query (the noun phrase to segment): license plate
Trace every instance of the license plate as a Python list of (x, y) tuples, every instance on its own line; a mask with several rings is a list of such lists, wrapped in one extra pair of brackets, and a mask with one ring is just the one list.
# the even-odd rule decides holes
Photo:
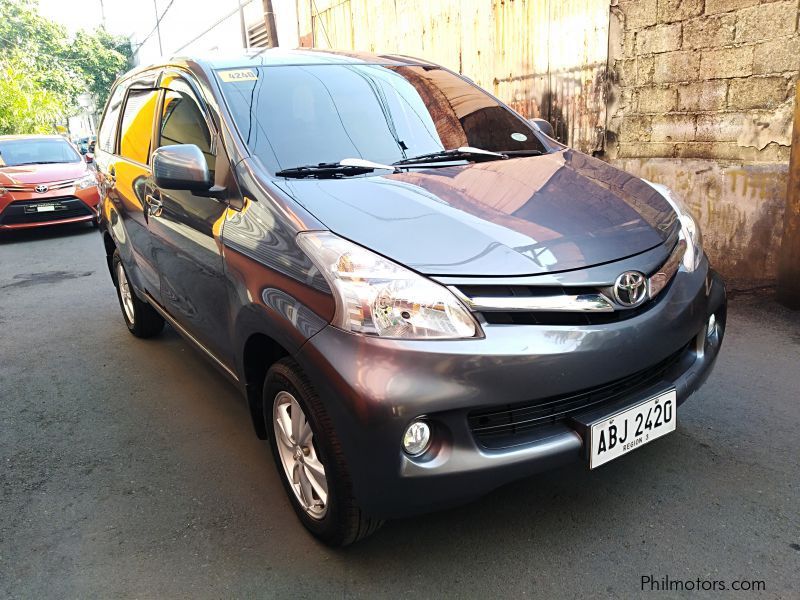
[(55, 211), (55, 205), (50, 204), (52, 205), (40, 205), (36, 207), (37, 212), (48, 212)]
[(590, 432), (590, 451), (589, 456), (590, 468), (596, 468), (676, 429), (676, 410), (677, 402), (676, 391), (672, 389), (613, 415), (591, 425)]

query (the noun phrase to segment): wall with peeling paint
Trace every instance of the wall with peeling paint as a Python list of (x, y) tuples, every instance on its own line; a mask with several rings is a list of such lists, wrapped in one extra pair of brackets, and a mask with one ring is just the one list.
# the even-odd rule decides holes
[(715, 266), (728, 278), (733, 287), (743, 288), (772, 283), (777, 273), (792, 131), (795, 87), (800, 67), (800, 36), (797, 29), (799, 0), (613, 0), (610, 7), (608, 117), (606, 159), (630, 172), (667, 185), (685, 199), (700, 220), (706, 239), (706, 250)]

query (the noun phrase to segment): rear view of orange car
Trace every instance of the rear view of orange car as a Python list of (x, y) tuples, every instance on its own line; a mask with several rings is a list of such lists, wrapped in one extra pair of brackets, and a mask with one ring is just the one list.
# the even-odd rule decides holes
[(99, 197), (95, 172), (87, 164), (91, 157), (84, 159), (71, 143), (59, 136), (27, 135), (23, 136), (0, 136), (0, 230), (29, 228), (49, 225), (82, 222), (96, 222)]

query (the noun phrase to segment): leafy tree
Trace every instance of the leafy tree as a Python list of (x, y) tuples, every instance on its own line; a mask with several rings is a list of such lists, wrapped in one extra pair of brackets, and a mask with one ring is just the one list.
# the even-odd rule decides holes
[(100, 29), (93, 32), (79, 31), (71, 43), (62, 53), (62, 58), (67, 61), (71, 61), (72, 68), (79, 71), (87, 82), (88, 91), (94, 95), (99, 107), (104, 106), (111, 86), (118, 76), (129, 68), (132, 61), (130, 45), (127, 39), (121, 40)]
[[(17, 122), (11, 112), (0, 117), (0, 133), (24, 130), (35, 122), (38, 131), (49, 118), (51, 124), (78, 111), (77, 96), (88, 91), (94, 95), (98, 108), (104, 105), (111, 85), (116, 77), (130, 67), (132, 61), (130, 45), (127, 39), (113, 36), (101, 29), (92, 32), (80, 31), (73, 38), (69, 37), (64, 27), (41, 16), (34, 0), (1, 0), (0, 6), (0, 106), (7, 107), (14, 105), (21, 111)], [(22, 100), (6, 97), (13, 89), (28, 95)]]
[(29, 133), (53, 133), (54, 124), (63, 116), (65, 109), (63, 99), (59, 94), (41, 86), (30, 77), (31, 62), (17, 52), (4, 56), (0, 64), (0, 134)]

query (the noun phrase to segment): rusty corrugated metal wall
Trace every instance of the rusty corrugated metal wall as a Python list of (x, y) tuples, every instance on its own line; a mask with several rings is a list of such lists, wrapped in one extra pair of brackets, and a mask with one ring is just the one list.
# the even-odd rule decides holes
[(609, 0), (297, 0), (300, 40), (304, 46), (414, 55), (439, 63), (464, 74), (527, 117), (540, 116), (552, 121), (559, 139), (585, 152), (601, 150), (606, 119), (605, 84), (608, 44)]

